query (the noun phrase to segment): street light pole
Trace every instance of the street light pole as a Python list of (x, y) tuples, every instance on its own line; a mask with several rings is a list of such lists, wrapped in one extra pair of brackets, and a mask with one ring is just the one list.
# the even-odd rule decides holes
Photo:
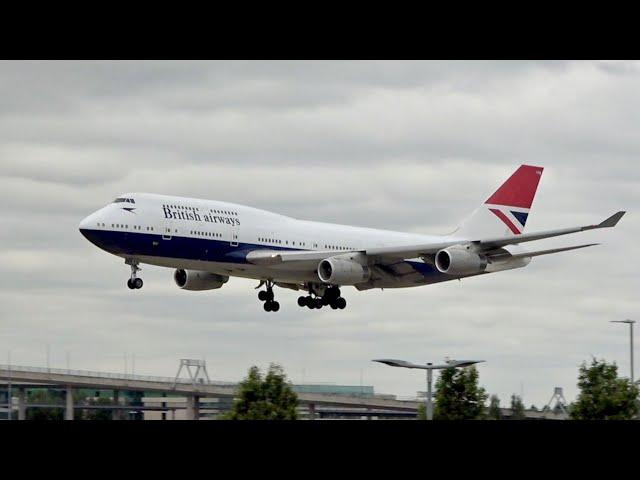
[[(426, 416), (427, 420), (433, 420), (433, 412), (432, 389), (432, 383), (433, 369), (429, 368), (427, 371), (427, 388), (426, 411)], [(427, 365), (431, 365), (430, 363)]]
[(477, 363), (484, 362), (484, 360), (446, 360), (445, 364), (435, 365), (431, 363), (421, 364), (416, 364), (402, 360), (390, 359), (373, 360), (373, 361), (396, 367), (422, 369), (427, 371), (427, 392), (425, 404), (426, 416), (427, 420), (433, 420), (433, 414), (432, 383), (434, 369), (459, 368), (469, 366)]
[(625, 320), (619, 320), (611, 321), (611, 323), (625, 323), (629, 325), (630, 329), (630, 378), (633, 385), (634, 381), (634, 349), (633, 328), (636, 321), (634, 320), (627, 319)]
[(11, 352), (9, 349), (8, 356), (8, 361), (9, 365), (8, 366), (9, 370), (8, 389), (8, 420), (12, 420), (12, 411), (13, 407), (12, 402), (12, 389), (11, 368), (12, 370), (11, 363)]
[(632, 385), (634, 382), (634, 353), (633, 336), (633, 332), (634, 322), (630, 322), (632, 323), (629, 323), (630, 327), (630, 369), (631, 379)]

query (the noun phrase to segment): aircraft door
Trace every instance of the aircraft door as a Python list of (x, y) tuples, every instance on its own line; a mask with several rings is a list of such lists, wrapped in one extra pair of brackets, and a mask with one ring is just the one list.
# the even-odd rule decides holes
[(230, 246), (235, 247), (239, 246), (238, 245), (239, 226), (235, 225), (231, 227), (230, 242)]
[(174, 226), (172, 221), (168, 219), (165, 219), (162, 223), (162, 240), (171, 240), (174, 232)]

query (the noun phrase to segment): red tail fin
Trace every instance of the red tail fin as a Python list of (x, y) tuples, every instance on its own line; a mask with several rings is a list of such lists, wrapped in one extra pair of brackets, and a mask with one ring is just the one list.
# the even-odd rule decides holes
[(544, 167), (540, 167), (525, 165), (521, 165), (497, 191), (490, 197), (486, 200), (485, 204), (499, 205), (523, 208), (530, 208), (532, 204), (542, 173)]
[(453, 232), (457, 235), (471, 239), (476, 238), (517, 235), (523, 232), (536, 192), (543, 171), (543, 167), (521, 165), (500, 187), (496, 192), (492, 195), (477, 209)]

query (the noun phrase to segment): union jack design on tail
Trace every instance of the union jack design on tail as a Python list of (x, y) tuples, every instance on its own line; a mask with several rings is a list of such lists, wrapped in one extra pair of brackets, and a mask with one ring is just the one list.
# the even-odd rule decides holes
[(480, 235), (500, 235), (505, 236), (522, 234), (524, 230), (543, 170), (540, 166), (521, 165), (485, 202), (482, 206), (478, 209), (457, 229), (455, 233), (469, 237)]

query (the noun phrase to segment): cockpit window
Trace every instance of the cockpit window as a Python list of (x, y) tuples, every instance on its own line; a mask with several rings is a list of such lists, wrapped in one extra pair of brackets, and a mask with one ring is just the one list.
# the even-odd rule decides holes
[(130, 198), (117, 197), (113, 202), (114, 203), (120, 203), (124, 202), (131, 203), (135, 203), (134, 199)]

